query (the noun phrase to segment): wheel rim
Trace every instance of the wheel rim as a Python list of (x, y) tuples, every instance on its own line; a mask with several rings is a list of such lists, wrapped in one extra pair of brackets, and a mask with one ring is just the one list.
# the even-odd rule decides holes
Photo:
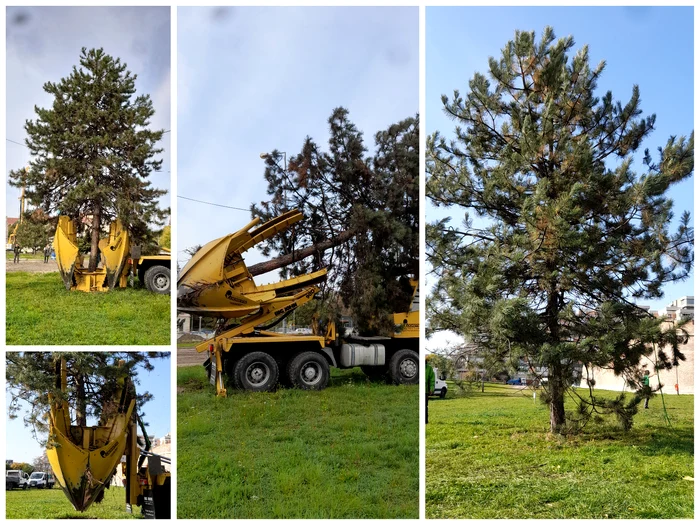
[(300, 378), (303, 383), (308, 386), (312, 386), (317, 384), (320, 382), (322, 375), (322, 370), (320, 364), (316, 362), (307, 362), (301, 367), (300, 372)]
[(246, 370), (246, 378), (248, 382), (255, 386), (261, 386), (265, 385), (270, 378), (270, 368), (263, 362), (253, 362)]
[(414, 378), (418, 372), (418, 368), (417, 364), (414, 360), (410, 358), (406, 358), (400, 362), (399, 367), (400, 372), (403, 377), (409, 379)]
[(163, 274), (158, 274), (153, 280), (154, 287), (158, 290), (164, 290), (168, 288), (170, 284), (170, 279), (167, 275)]

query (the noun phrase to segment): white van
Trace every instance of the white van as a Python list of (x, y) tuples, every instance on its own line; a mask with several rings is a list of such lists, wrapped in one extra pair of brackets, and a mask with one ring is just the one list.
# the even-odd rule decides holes
[(29, 487), (42, 489), (49, 488), (53, 488), (55, 483), (55, 479), (52, 473), (46, 472), (33, 472), (29, 478)]
[(438, 396), (442, 399), (444, 399), (446, 395), (448, 390), (445, 373), (442, 373), (437, 369), (433, 367), (433, 369), (435, 376), (435, 388), (432, 396)]

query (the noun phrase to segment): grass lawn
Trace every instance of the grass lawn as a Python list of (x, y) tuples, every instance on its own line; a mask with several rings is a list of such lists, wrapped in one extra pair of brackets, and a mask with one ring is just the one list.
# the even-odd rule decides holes
[(329, 387), (320, 393), (283, 388), (273, 393), (229, 392), (228, 398), (216, 398), (201, 366), (178, 368), (178, 450), (178, 518), (419, 518), (419, 472), (418, 387), (369, 383), (359, 370), (341, 371), (334, 369)]
[(85, 512), (81, 513), (75, 510), (59, 487), (46, 490), (35, 489), (6, 491), (6, 519), (132, 519), (141, 517), (140, 510), (134, 515), (127, 513), (125, 509), (125, 488), (114, 487), (105, 490), (104, 500), (100, 503), (93, 503)]
[(487, 383), (484, 393), (476, 391), (461, 397), (449, 393), (446, 400), (430, 400), (430, 421), (426, 434), (426, 516), (430, 518), (520, 518), (554, 519), (575, 518), (693, 518), (693, 396), (666, 395), (665, 399), (672, 426), (665, 424), (660, 396), (653, 397), (648, 410), (640, 409), (630, 433), (624, 433), (613, 422), (587, 426), (585, 434), (567, 437), (548, 436), (549, 413), (546, 405), (533, 401), (531, 390)]
[(100, 293), (69, 292), (65, 288), (59, 273), (37, 273), (18, 272), (6, 274), (6, 344), (11, 345), (166, 345), (170, 343), (170, 296), (152, 293), (144, 288), (129, 288)]

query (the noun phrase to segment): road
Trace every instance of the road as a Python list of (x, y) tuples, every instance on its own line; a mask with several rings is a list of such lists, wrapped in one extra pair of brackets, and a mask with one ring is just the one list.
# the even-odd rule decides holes
[(188, 347), (184, 348), (177, 348), (177, 366), (180, 367), (184, 366), (201, 365), (208, 357), (206, 353), (199, 353), (192, 347)]
[(26, 272), (39, 273), (58, 272), (58, 267), (55, 260), (51, 260), (47, 263), (45, 263), (40, 259), (20, 259), (20, 263), (13, 263), (13, 259), (6, 259), (6, 272)]

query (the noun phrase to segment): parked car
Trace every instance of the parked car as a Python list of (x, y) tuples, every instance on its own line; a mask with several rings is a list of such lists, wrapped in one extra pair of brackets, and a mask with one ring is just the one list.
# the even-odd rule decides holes
[(55, 484), (55, 479), (52, 473), (48, 472), (33, 472), (29, 478), (29, 488), (52, 488)]
[(522, 378), (518, 377), (517, 378), (513, 378), (507, 381), (506, 383), (509, 385), (520, 385), (524, 384)]
[(447, 393), (448, 389), (446, 381), (446, 376), (444, 372), (442, 373), (437, 369), (433, 367), (433, 369), (435, 376), (435, 388), (432, 396), (438, 396), (442, 399), (444, 399)]

